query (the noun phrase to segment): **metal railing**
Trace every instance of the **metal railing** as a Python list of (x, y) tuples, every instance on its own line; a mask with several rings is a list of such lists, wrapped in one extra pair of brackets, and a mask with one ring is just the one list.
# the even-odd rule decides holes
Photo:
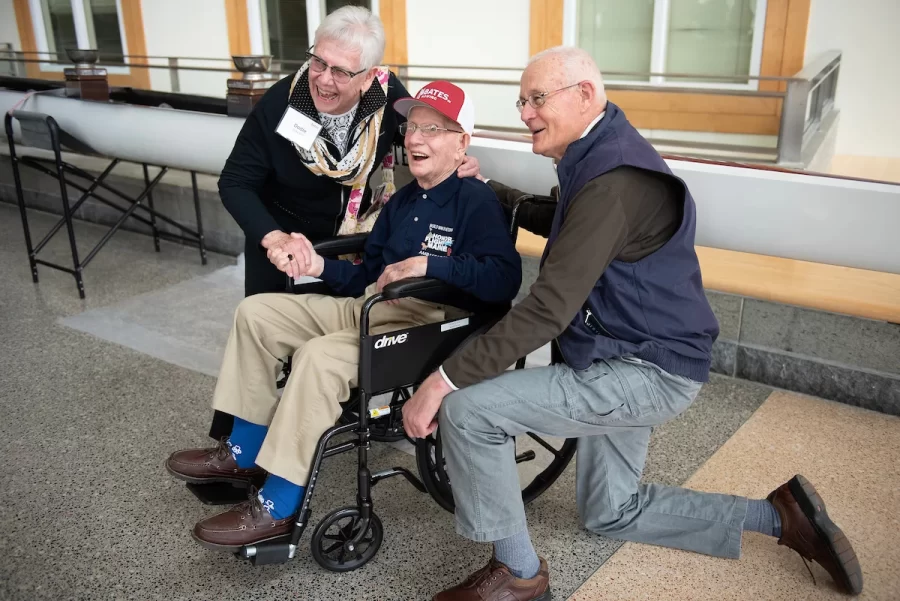
[(823, 54), (806, 66), (793, 78), (787, 88), (783, 104), (779, 132), (779, 164), (792, 165), (806, 165), (818, 149), (824, 136), (838, 115), (834, 103), (842, 57), (840, 51), (830, 51)]
[(24, 76), (24, 67), (21, 68), (21, 74), (20, 71), (20, 64), (16, 59), (17, 53), (15, 52), (11, 43), (0, 43), (0, 73), (14, 77)]
[[(605, 86), (608, 91), (651, 91), (671, 93), (782, 99), (782, 107), (776, 147), (771, 148), (690, 142), (666, 141), (671, 144), (720, 150), (734, 149), (772, 155), (768, 162), (789, 166), (804, 166), (816, 152), (838, 113), (834, 101), (842, 57), (841, 51), (825, 52), (792, 77), (764, 76), (718, 76), (678, 73), (604, 72)], [(171, 93), (182, 92), (182, 76), (183, 72), (236, 73), (231, 58), (203, 57), (180, 57), (145, 55), (111, 55), (101, 53), (98, 66), (113, 68), (163, 69), (168, 71)], [(427, 81), (454, 71), (453, 81), (460, 84), (472, 84), (518, 86), (521, 69), (506, 67), (487, 67), (390, 64), (405, 85), (412, 81)], [(71, 62), (62, 53), (13, 51), (11, 44), (0, 44), (0, 71), (19, 77), (25, 77), (28, 64), (46, 64), (70, 66)], [(274, 59), (270, 70), (273, 75), (282, 76), (290, 73), (303, 64), (304, 60)], [(663, 76), (668, 80), (685, 81), (680, 85), (650, 85), (649, 79), (656, 76)], [(480, 126), (487, 130), (526, 133), (524, 128), (490, 125)], [(478, 77), (478, 73), (489, 72), (493, 75), (508, 72), (510, 77)], [(754, 83), (769, 83), (762, 91), (747, 85)], [(457, 76), (458, 72), (472, 73), (474, 76)], [(622, 78), (647, 80), (624, 82)], [(212, 63), (222, 63), (222, 66), (206, 66)], [(188, 64), (200, 62), (207, 65)]]

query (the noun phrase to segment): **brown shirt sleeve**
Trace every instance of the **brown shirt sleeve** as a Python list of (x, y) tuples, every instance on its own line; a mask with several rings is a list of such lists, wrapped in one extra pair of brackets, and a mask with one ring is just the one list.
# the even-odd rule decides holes
[(554, 339), (563, 331), (580, 309), (594, 286), (612, 260), (636, 261), (660, 248), (674, 233), (680, 224), (681, 209), (675, 185), (666, 177), (628, 167), (621, 167), (587, 183), (571, 202), (556, 240), (528, 296), (515, 306), (492, 328), (443, 364), (444, 373), (456, 387), (464, 387), (500, 374), (517, 360)]

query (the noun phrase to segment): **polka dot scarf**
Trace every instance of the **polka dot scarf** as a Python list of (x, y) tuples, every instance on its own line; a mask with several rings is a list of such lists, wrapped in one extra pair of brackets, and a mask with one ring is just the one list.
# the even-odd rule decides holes
[[(293, 144), (303, 164), (315, 175), (328, 177), (351, 189), (338, 235), (345, 235), (370, 231), (384, 204), (395, 191), (393, 176), (393, 157), (389, 152), (382, 164), (383, 181), (373, 193), (371, 203), (365, 214), (359, 216), (359, 211), (369, 177), (374, 169), (379, 135), (386, 105), (389, 70), (385, 67), (378, 67), (374, 83), (361, 98), (345, 141), (339, 145), (324, 127), (308, 151)], [(309, 91), (308, 68), (308, 62), (298, 70), (293, 79), (289, 94), (289, 105), (319, 124), (322, 122)]]

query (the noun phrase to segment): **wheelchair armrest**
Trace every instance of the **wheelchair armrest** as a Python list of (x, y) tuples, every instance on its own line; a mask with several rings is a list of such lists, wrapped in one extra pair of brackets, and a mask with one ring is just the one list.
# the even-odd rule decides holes
[(422, 277), (415, 277), (399, 280), (391, 283), (384, 287), (382, 293), (385, 299), (396, 299), (413, 296), (420, 294), (436, 294), (441, 293), (448, 294), (458, 289), (443, 281), (436, 278)]
[(425, 301), (443, 305), (447, 305), (471, 312), (487, 312), (508, 311), (509, 303), (498, 304), (485, 302), (470, 294), (465, 292), (454, 286), (436, 278), (422, 277), (416, 277), (395, 281), (384, 287), (381, 294), (384, 299), (391, 300), (410, 297)]
[(361, 252), (364, 250), (366, 240), (369, 234), (367, 233), (361, 233), (324, 239), (317, 242), (313, 245), (314, 250), (321, 256), (333, 256)]

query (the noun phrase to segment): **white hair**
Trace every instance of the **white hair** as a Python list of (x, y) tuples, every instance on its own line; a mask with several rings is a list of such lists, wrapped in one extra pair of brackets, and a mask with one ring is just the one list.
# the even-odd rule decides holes
[(563, 75), (568, 83), (587, 80), (593, 82), (599, 90), (603, 91), (603, 82), (602, 75), (594, 59), (585, 49), (569, 46), (556, 46), (537, 53), (529, 59), (527, 67), (544, 59), (554, 59), (559, 63)]
[(343, 6), (326, 16), (315, 32), (314, 45), (323, 40), (331, 40), (339, 43), (343, 46), (360, 52), (360, 69), (367, 70), (381, 63), (384, 54), (385, 44), (385, 35), (382, 21), (367, 9), (359, 6)]

